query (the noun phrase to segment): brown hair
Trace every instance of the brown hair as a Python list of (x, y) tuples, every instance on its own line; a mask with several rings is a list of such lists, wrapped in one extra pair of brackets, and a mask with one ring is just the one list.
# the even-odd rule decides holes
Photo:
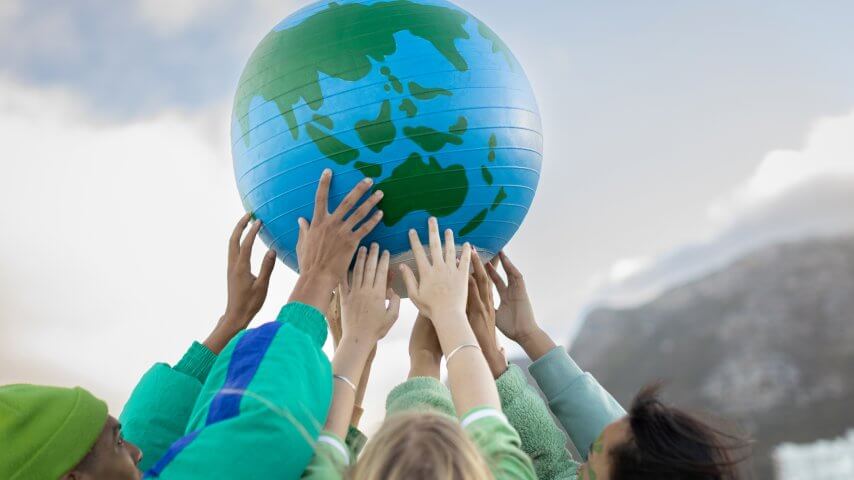
[(722, 432), (696, 417), (684, 411), (662, 403), (659, 398), (660, 384), (645, 386), (634, 399), (627, 419), (631, 430), (631, 439), (610, 449), (611, 471), (611, 480), (643, 480), (647, 479), (664, 480), (734, 480), (739, 478), (738, 464), (747, 457), (733, 458), (732, 451), (746, 450), (748, 442), (736, 436)]
[(470, 480), (493, 479), (492, 475), (482, 455), (456, 420), (436, 413), (413, 412), (393, 415), (386, 420), (380, 430), (368, 444), (360, 458), (348, 474), (348, 478), (354, 480), (404, 480), (417, 479)]

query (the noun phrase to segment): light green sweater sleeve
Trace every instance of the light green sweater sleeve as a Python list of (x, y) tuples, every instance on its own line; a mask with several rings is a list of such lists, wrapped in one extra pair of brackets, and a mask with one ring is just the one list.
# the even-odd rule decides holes
[(334, 434), (330, 432), (325, 431), (319, 436), (314, 448), (314, 456), (301, 478), (304, 480), (336, 480), (344, 478), (346, 470), (355, 460), (348, 445)]
[(533, 480), (537, 478), (532, 462), (526, 453), (522, 450), (521, 441), (517, 432), (502, 413), (492, 408), (484, 407), (474, 409), (461, 418), (461, 424), (486, 460), (495, 480)]
[(521, 440), (522, 449), (532, 460), (537, 476), (541, 480), (576, 480), (578, 463), (573, 460), (566, 448), (566, 436), (556, 424), (551, 416), (547, 407), (534, 388), (529, 385), (523, 372), (517, 365), (511, 364), (508, 368), (496, 381), (503, 411), (510, 423), (516, 430)]
[(456, 418), (456, 413), (449, 389), (437, 379), (432, 377), (414, 377), (397, 386), (389, 393), (386, 403), (386, 412), (387, 416), (400, 412), (414, 410), (435, 412)]
[(531, 365), (529, 370), (547, 399), (550, 409), (558, 419), (583, 458), (587, 458), (589, 447), (607, 425), (625, 416), (626, 412), (619, 404), (590, 374), (583, 371), (570, 357), (562, 347), (556, 347)]

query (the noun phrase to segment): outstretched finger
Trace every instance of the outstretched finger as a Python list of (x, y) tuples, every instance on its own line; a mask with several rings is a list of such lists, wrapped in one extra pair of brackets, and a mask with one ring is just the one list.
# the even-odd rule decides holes
[(499, 293), (500, 298), (504, 296), (507, 288), (507, 285), (496, 268), (492, 261), (485, 265), (486, 271)]
[(243, 240), (240, 246), (240, 252), (238, 258), (238, 263), (244, 266), (248, 269), (250, 265), (252, 249), (258, 234), (262, 226), (262, 222), (260, 220), (256, 220), (249, 232)]
[(409, 237), (411, 249), (419, 272), (422, 272), (429, 268), (430, 264), (417, 232), (415, 229), (409, 229)]
[(270, 248), (265, 255), (259, 274), (255, 282), (256, 286), (266, 292), (269, 286), (270, 279), (276, 263), (276, 252)]
[(386, 291), (386, 297), (389, 302), (387, 309), (387, 314), (388, 312), (390, 323), (396, 321), (399, 316), (400, 306), (401, 302), (401, 298), (390, 287)]
[(499, 253), (501, 264), (508, 278), (508, 282), (511, 282), (513, 280), (518, 280), (522, 278), (522, 274), (515, 266), (507, 255), (502, 251)]
[(365, 200), (359, 206), (346, 220), (345, 224), (350, 231), (360, 222), (367, 217), (374, 208), (383, 198), (383, 192), (378, 190)]
[(359, 289), (363, 284), (366, 257), (367, 255), (367, 251), (366, 247), (362, 246), (358, 248), (358, 251), (353, 270), (351, 285), (356, 289)]
[(388, 250), (384, 250), (381, 256), (378, 264), (375, 278), (373, 286), (376, 288), (385, 288), (388, 283), (389, 279), (389, 272), (390, 254)]
[(428, 221), (428, 240), (430, 251), (430, 258), (432, 266), (438, 265), (444, 261), (442, 250), (442, 246), (439, 231), (437, 217), (430, 217)]
[(401, 264), (400, 269), (402, 276), (403, 281), (408, 293), (410, 298), (414, 300), (417, 296), (418, 288), (418, 282), (415, 277), (415, 275), (409, 267), (409, 266), (405, 264)]
[(377, 264), (379, 260), (379, 245), (375, 242), (373, 242), (370, 247), (365, 267), (363, 286), (368, 287), (372, 287), (375, 282), (375, 278), (377, 270)]
[(328, 214), (328, 207), (329, 193), (332, 175), (332, 171), (329, 169), (325, 169), (322, 174), (316, 191), (313, 220), (319, 219)]
[(240, 240), (243, 233), (252, 218), (252, 213), (246, 213), (238, 222), (233, 230), (229, 240), (228, 257), (229, 265), (233, 265), (237, 261), (240, 250)]
[(472, 254), (473, 276), (480, 294), (482, 302), (492, 307), (492, 305), (488, 304), (489, 300), (489, 292), (491, 292), (491, 284), (483, 263), (477, 251), (473, 251)]
[(463, 246), (460, 257), (459, 261), (458, 270), (467, 274), (468, 274), (470, 268), (471, 260), (472, 248), (470, 243), (466, 242)]
[(454, 265), (456, 261), (456, 250), (453, 231), (450, 229), (446, 229), (445, 232), (444, 244), (445, 254), (445, 260), (446, 264), (450, 265)]
[(366, 177), (355, 186), (344, 198), (332, 214), (339, 220), (343, 220), (346, 215), (350, 212), (359, 200), (370, 188), (373, 183), (373, 179)]
[(379, 223), (383, 217), (384, 213), (380, 210), (375, 212), (373, 216), (366, 221), (356, 230), (352, 234), (357, 242), (359, 242), (370, 233)]

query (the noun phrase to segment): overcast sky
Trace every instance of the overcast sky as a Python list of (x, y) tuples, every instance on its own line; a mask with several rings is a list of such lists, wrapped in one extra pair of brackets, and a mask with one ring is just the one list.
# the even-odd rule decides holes
[[(539, 317), (560, 340), (568, 341), (584, 311), (597, 303), (627, 304), (644, 300), (675, 283), (713, 268), (760, 244), (811, 234), (833, 234), (854, 228), (854, 78), (853, 2), (755, 1), (682, 2), (466, 0), (458, 3), (486, 22), (510, 45), (526, 70), (538, 96), (545, 134), (543, 175), (530, 215), (507, 249), (527, 277)], [(137, 379), (153, 361), (175, 362), (191, 340), (204, 338), (225, 307), (225, 241), (241, 209), (231, 169), (228, 135), (231, 97), (244, 63), (255, 44), (280, 19), (308, 2), (292, 0), (183, 0), (85, 1), (1, 0), (0, 5), (0, 125), (4, 162), (0, 185), (0, 383), (16, 381), (86, 385), (107, 399), (116, 414)], [(386, 391), (405, 376), (405, 344), (414, 311), (408, 308), (379, 353), (369, 396), (369, 423), (378, 420)], [(261, 320), (272, 320), (296, 277), (279, 264)]]

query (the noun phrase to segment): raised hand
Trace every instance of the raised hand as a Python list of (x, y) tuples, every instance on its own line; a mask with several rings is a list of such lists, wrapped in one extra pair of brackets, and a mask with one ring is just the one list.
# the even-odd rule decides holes
[[(300, 273), (299, 279), (289, 300), (310, 304), (322, 312), (328, 306), (329, 296), (335, 285), (344, 279), (356, 248), (364, 237), (373, 230), (382, 218), (382, 210), (368, 216), (382, 198), (382, 191), (376, 191), (359, 205), (359, 200), (368, 192), (373, 182), (371, 178), (366, 178), (350, 191), (333, 213), (328, 212), (329, 191), (333, 173), (328, 169), (323, 172), (316, 192), (314, 213), (311, 222), (303, 218), (299, 218), (299, 235), (296, 249)], [(364, 219), (364, 223), (357, 227)]]
[(333, 361), (335, 385), (332, 403), (325, 428), (343, 438), (347, 432), (347, 426), (357, 421), (361, 411), (356, 404), (364, 393), (363, 379), (365, 369), (372, 356), (378, 340), (384, 337), (399, 316), (400, 298), (387, 286), (389, 257), (388, 251), (384, 251), (380, 257), (378, 244), (372, 244), (369, 253), (365, 247), (359, 248), (351, 280), (344, 279), (338, 288), (341, 304), (341, 340), (337, 347)]
[(503, 269), (507, 277), (507, 283), (502, 279), (495, 266), (491, 263), (486, 265), (486, 270), (495, 285), (500, 297), (500, 305), (496, 313), (496, 325), (503, 334), (520, 345), (524, 349), (531, 359), (535, 361), (557, 345), (539, 326), (536, 322), (533, 309), (522, 274), (513, 264), (509, 258), (504, 252), (499, 252), (499, 258)]
[(410, 231), (410, 242), (418, 270), (418, 280), (408, 266), (402, 265), (403, 278), (411, 298), (421, 312), (429, 318), (436, 330), (447, 363), (451, 394), (458, 413), (465, 414), (474, 408), (486, 406), (500, 409), (500, 403), (494, 380), (467, 319), (465, 312), (468, 289), (468, 273), (471, 260), (471, 247), (467, 242), (463, 247), (459, 261), (457, 261), (453, 234), (450, 230), (446, 230), (444, 250), (439, 236), (437, 219), (430, 218), (428, 224), (430, 261), (415, 231)]
[(464, 312), (467, 298), (468, 273), (471, 256), (471, 246), (467, 242), (463, 247), (459, 261), (457, 261), (453, 232), (449, 229), (445, 231), (445, 244), (443, 248), (438, 229), (438, 223), (435, 217), (431, 217), (428, 222), (430, 260), (425, 252), (417, 233), (414, 229), (408, 233), (418, 272), (418, 280), (407, 265), (401, 264), (403, 279), (412, 300), (419, 310), (432, 320), (437, 329), (441, 329), (435, 322), (440, 322), (450, 313)]
[(251, 213), (246, 213), (235, 226), (229, 241), (227, 264), (227, 306), (215, 329), (204, 343), (211, 351), (218, 354), (233, 337), (247, 326), (264, 304), (268, 291), (271, 275), (275, 265), (276, 253), (269, 249), (265, 256), (257, 278), (251, 271), (251, 252), (261, 226), (261, 221), (256, 221), (241, 242), (241, 238), (251, 219)]
[[(344, 282), (339, 288), (341, 299), (341, 320), (342, 342), (349, 340), (373, 347), (377, 341), (385, 336), (398, 317), (400, 304), (400, 298), (387, 285), (388, 270), (390, 256), (388, 251), (384, 251), (380, 257), (378, 244), (372, 243), (369, 253), (365, 247), (359, 248), (353, 271), (352, 279), (348, 282), (345, 276)], [(386, 299), (390, 304), (386, 307)]]
[(466, 314), (473, 331), (482, 350), (485, 358), (495, 379), (501, 376), (507, 369), (507, 363), (503, 350), (499, 347), (496, 336), (496, 314), (492, 292), (493, 285), (476, 250), (472, 255), (473, 273), (469, 276), (468, 297), (466, 308)]
[(539, 329), (535, 319), (533, 310), (521, 272), (514, 266), (507, 255), (502, 250), (499, 254), (502, 267), (507, 277), (506, 284), (494, 265), (490, 263), (485, 266), (488, 275), (494, 283), (499, 294), (500, 304), (496, 314), (496, 326), (508, 338), (518, 343), (522, 343), (526, 337)]

